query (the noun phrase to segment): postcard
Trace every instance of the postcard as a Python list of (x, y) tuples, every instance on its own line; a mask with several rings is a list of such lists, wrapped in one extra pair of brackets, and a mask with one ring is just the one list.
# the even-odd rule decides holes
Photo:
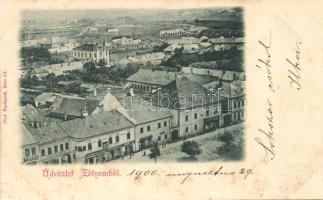
[(176, 1), (162, 0), (76, 1), (72, 0), (42, 1), (28, 1), (1, 1), (0, 8), (1, 125), (0, 134), (0, 199), (8, 200), (67, 199), (271, 199), (323, 199), (323, 78), (323, 1), (214, 1), (200, 0)]

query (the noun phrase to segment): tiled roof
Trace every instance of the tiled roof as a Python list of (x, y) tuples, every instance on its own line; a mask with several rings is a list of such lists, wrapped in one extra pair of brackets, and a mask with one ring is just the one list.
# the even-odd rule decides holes
[(234, 97), (243, 96), (245, 94), (244, 87), (244, 82), (242, 81), (235, 81), (231, 83), (222, 83), (221, 89), (222, 88), (221, 92), (221, 96), (227, 97), (230, 98)]
[(218, 80), (218, 77), (205, 75), (189, 74), (185, 74), (184, 76), (197, 83), (203, 86), (204, 85), (211, 82)]
[[(205, 105), (213, 103), (214, 104), (218, 102), (219, 99), (221, 101), (225, 99), (221, 97), (218, 98), (215, 93), (211, 95), (211, 92), (202, 86), (195, 82), (184, 76), (178, 78), (170, 84), (158, 94), (153, 94), (153, 101), (154, 105), (158, 105), (165, 108), (176, 109), (185, 109), (183, 108), (189, 109), (194, 107), (199, 106)], [(211, 100), (211, 96), (213, 97)]]
[(131, 76), (127, 79), (128, 81), (144, 83), (150, 84), (161, 85), (166, 85), (175, 80), (175, 73), (171, 72), (159, 71), (155, 71), (144, 69), (140, 69), (139, 71)]
[(42, 93), (35, 98), (35, 100), (40, 101), (49, 101), (53, 102), (54, 101), (56, 96), (52, 93), (44, 92)]
[(59, 123), (52, 123), (45, 126), (38, 128), (30, 128), (30, 130), (32, 134), (40, 144), (62, 139), (68, 137), (68, 136), (64, 130), (57, 124)]
[(139, 124), (146, 123), (157, 120), (172, 116), (171, 112), (166, 111), (162, 111), (159, 107), (153, 105), (146, 99), (141, 98), (139, 95), (131, 96), (123, 96), (119, 95), (118, 101), (119, 101), (121, 105), (122, 105), (129, 115), (134, 121), (135, 124)]
[(117, 111), (113, 110), (113, 111), (104, 112), (96, 114), (91, 115), (85, 118), (72, 120), (61, 123), (59, 125), (70, 137), (82, 139), (98, 135), (116, 131), (123, 129), (132, 127), (133, 125), (127, 118)]
[(23, 132), (22, 141), (22, 145), (25, 146), (23, 145), (28, 145), (37, 143), (37, 141), (31, 133), (29, 129), (29, 128), (26, 127), (26, 125), (22, 124), (22, 134)]
[(80, 46), (79, 46), (73, 49), (73, 50), (80, 51), (87, 51), (89, 52), (96, 51), (97, 48), (96, 48), (95, 44), (85, 44)]
[(43, 122), (44, 120), (44, 119), (37, 109), (33, 106), (31, 104), (27, 104), (27, 105), (22, 107), (23, 120), (27, 123), (34, 122)]
[(55, 99), (55, 100), (51, 107), (51, 113), (61, 114), (65, 114), (67, 115), (80, 117), (82, 116), (82, 112), (87, 106), (87, 110), (88, 114), (90, 114), (94, 111), (98, 104), (97, 100), (95, 99), (88, 99), (70, 98), (66, 98), (59, 96)]
[(133, 111), (128, 111), (129, 115), (135, 120), (136, 124), (138, 124), (149, 123), (149, 122), (158, 120), (163, 119), (169, 117), (173, 116), (172, 115), (170, 112), (166, 111), (162, 111), (156, 110), (152, 111), (148, 110), (138, 110), (134, 109)]

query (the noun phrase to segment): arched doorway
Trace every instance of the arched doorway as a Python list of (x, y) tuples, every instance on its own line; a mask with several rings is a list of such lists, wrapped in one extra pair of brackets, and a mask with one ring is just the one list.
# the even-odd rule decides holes
[(174, 130), (173, 130), (171, 134), (172, 138), (172, 140), (176, 140), (180, 138), (179, 137), (178, 130), (176, 129)]
[(71, 156), (68, 154), (66, 154), (62, 156), (61, 160), (61, 164), (72, 163), (71, 160)]

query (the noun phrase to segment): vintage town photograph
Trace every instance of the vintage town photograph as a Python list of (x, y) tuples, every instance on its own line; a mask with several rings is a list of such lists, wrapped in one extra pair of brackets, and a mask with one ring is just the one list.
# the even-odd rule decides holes
[(244, 49), (244, 24), (243, 9), (238, 7), (202, 9), (122, 9), (100, 10), (24, 10), (21, 14), (20, 47), (20, 95), (21, 117), (21, 159), (23, 164), (27, 165), (129, 163), (227, 162), (244, 160), (244, 125), (246, 101), (245, 94)]

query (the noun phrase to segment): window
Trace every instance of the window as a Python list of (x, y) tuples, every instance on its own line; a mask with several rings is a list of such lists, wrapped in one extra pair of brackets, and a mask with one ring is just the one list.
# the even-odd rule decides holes
[(100, 139), (98, 142), (98, 147), (101, 147), (102, 145), (102, 141)]
[(113, 140), (111, 136), (109, 139), (109, 144), (112, 144), (113, 142)]
[(107, 142), (103, 142), (103, 146), (105, 149), (108, 145), (107, 144)]
[(197, 119), (197, 113), (194, 113), (194, 119)]
[(164, 121), (164, 127), (168, 126), (167, 125), (167, 121)]
[(115, 138), (117, 144), (119, 142), (119, 138), (118, 134)]
[(41, 152), (41, 156), (45, 156), (45, 149), (42, 149)]
[(160, 135), (159, 137), (158, 135), (158, 141), (162, 140), (161, 139)]
[(209, 116), (209, 111), (207, 109), (206, 114), (206, 116)]
[(167, 135), (163, 136), (166, 138), (164, 139), (167, 139)]
[(234, 108), (238, 107), (237, 106), (235, 101), (234, 104)]
[(158, 123), (158, 128), (161, 128), (161, 123)]
[(127, 139), (130, 139), (130, 133), (127, 133)]
[(186, 134), (188, 131), (188, 127), (186, 127), (185, 130)]
[(60, 144), (60, 151), (63, 151), (64, 149), (64, 145), (62, 144)]
[(82, 152), (82, 147), (80, 145), (78, 148), (78, 152)]
[(25, 157), (29, 157), (30, 156), (30, 152), (29, 149), (25, 149)]
[(86, 146), (83, 146), (83, 151), (86, 151)]
[(188, 121), (188, 115), (185, 116), (185, 121)]
[(56, 145), (55, 144), (54, 149), (55, 153), (59, 152), (58, 151), (58, 146)]
[(147, 130), (149, 133), (150, 129), (150, 126), (147, 126)]
[(69, 143), (65, 143), (65, 149), (68, 150), (69, 150)]
[(197, 125), (194, 126), (195, 130), (197, 130)]
[(244, 100), (242, 100), (242, 106), (244, 106)]
[(242, 110), (241, 114), (241, 118), (244, 118), (244, 112)]
[(144, 129), (142, 128), (140, 128), (140, 133), (143, 133)]
[(92, 143), (88, 143), (88, 150), (92, 150)]
[(36, 155), (36, 148), (34, 147), (31, 148), (32, 155)]
[(77, 146), (75, 146), (75, 151), (77, 151)]
[(48, 155), (52, 154), (52, 150), (50, 146), (48, 149)]

